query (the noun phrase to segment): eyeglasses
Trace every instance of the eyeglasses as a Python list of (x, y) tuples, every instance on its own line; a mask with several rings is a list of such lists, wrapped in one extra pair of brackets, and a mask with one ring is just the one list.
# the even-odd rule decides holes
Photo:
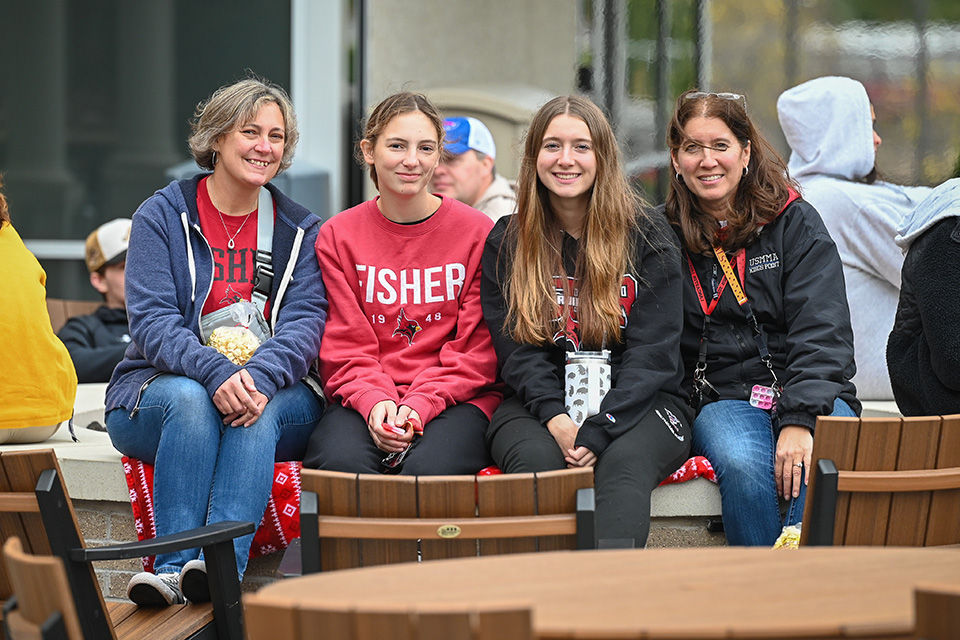
[(742, 107), (746, 110), (746, 99), (744, 95), (727, 92), (709, 92), (695, 91), (687, 93), (683, 97), (684, 100), (697, 99), (710, 97), (712, 96), (727, 100), (738, 101), (740, 102)]

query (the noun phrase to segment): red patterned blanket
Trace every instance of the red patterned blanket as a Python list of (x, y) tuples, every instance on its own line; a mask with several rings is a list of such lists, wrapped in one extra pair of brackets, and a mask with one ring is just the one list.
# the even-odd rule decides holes
[[(300, 482), (300, 462), (283, 462), (275, 464), (272, 493), (262, 520), (255, 534), (250, 553), (251, 558), (271, 553), (286, 548), (292, 540), (300, 536), (299, 508), (301, 487)], [(153, 466), (125, 456), (122, 460), (130, 497), (138, 540), (150, 539), (156, 536), (152, 497), (153, 475)], [(142, 558), (144, 570), (153, 572), (153, 556)]]
[[(301, 463), (296, 462), (275, 463), (274, 480), (271, 496), (263, 518), (255, 534), (250, 553), (251, 558), (271, 553), (286, 548), (292, 540), (300, 536), (299, 509), (301, 487), (300, 482)], [(129, 492), (138, 540), (154, 538), (156, 533), (152, 497), (153, 467), (137, 459), (124, 456), (122, 461)], [(700, 455), (689, 459), (675, 472), (660, 484), (664, 485), (681, 482), (700, 477), (716, 482), (715, 473), (709, 461)], [(145, 556), (142, 560), (145, 571), (152, 571), (154, 558)], [(491, 475), (501, 473), (496, 467), (489, 467), (481, 471), (478, 475)]]

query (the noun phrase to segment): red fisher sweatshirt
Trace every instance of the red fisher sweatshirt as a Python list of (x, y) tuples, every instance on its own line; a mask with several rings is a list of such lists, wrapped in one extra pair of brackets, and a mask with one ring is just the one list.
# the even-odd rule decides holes
[(330, 307), (320, 352), (321, 375), (326, 395), (367, 417), (375, 404), (386, 399), (417, 410), (425, 426), (444, 409), (457, 403), (470, 402), (490, 417), (502, 398), (495, 382), (497, 361), (480, 303), (480, 269), (483, 244), (493, 223), (487, 216), (458, 201), (444, 197), (440, 208), (430, 218), (415, 224), (397, 224), (381, 215), (375, 198), (334, 216), (322, 226), (315, 246)]

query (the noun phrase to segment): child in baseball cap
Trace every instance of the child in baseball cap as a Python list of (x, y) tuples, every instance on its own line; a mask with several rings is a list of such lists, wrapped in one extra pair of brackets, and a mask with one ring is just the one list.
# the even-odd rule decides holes
[(117, 218), (98, 227), (86, 238), (85, 255), (86, 265), (90, 273), (97, 272), (107, 266), (125, 262), (132, 219), (126, 218)]

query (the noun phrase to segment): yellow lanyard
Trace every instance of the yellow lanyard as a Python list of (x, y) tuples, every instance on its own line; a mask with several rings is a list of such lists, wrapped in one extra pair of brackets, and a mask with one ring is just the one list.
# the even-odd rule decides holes
[(714, 246), (713, 250), (731, 288), (740, 306), (742, 306), (748, 302), (748, 300), (738, 280), (734, 271), (723, 250), (718, 246)]

